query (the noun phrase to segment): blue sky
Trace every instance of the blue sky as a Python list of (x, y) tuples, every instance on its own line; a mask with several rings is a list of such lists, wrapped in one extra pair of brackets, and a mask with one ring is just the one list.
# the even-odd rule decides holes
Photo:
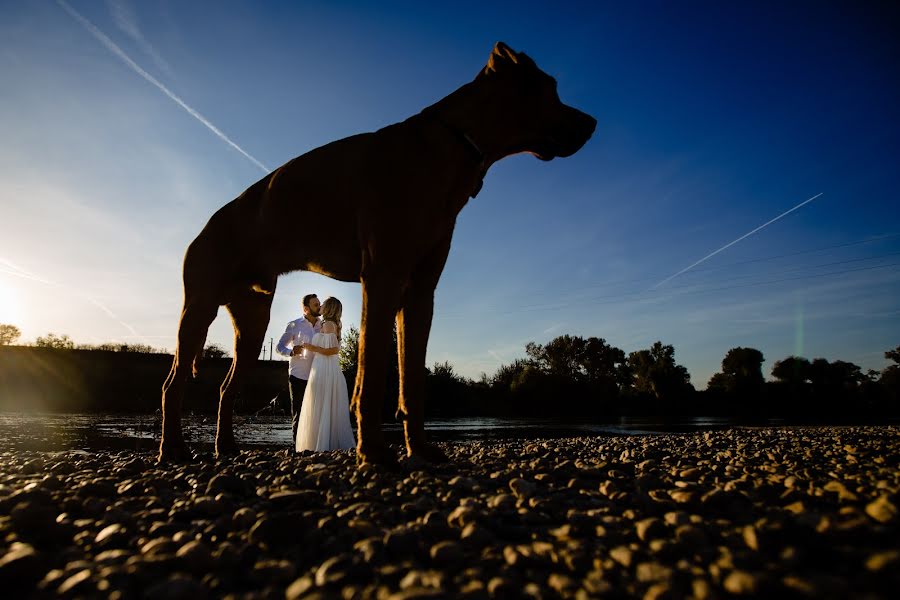
[[(900, 106), (898, 14), (888, 3), (565, 2), (561, 3), (173, 2), (0, 0), (0, 322), (19, 325), (25, 343), (52, 330), (84, 344), (118, 340), (173, 348), (181, 298), (180, 265), (184, 250), (214, 211), (264, 175), (264, 171), (331, 140), (401, 121), (475, 77), (498, 39), (527, 54), (558, 80), (562, 100), (598, 118), (597, 132), (578, 155), (545, 163), (520, 155), (498, 163), (490, 170), (481, 193), (462, 211), (437, 298), (428, 362), (449, 360), (464, 375), (475, 377), (523, 355), (527, 341), (545, 342), (562, 333), (600, 337), (630, 353), (660, 340), (673, 347), (701, 389), (732, 346), (752, 346), (764, 352), (766, 375), (775, 361), (792, 354), (852, 361), (867, 369), (884, 367), (883, 352), (900, 344), (900, 208), (895, 196), (900, 177)], [(267, 338), (278, 338), (308, 290), (344, 301), (345, 323), (359, 324), (360, 287), (298, 272), (281, 278)], [(819, 197), (667, 282), (669, 277), (819, 193)], [(231, 326), (223, 309), (208, 338), (230, 348)], [(106, 36), (132, 63), (97, 38)]]

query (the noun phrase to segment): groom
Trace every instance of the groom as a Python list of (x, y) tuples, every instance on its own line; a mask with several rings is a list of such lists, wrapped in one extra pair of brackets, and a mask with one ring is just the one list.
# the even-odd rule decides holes
[(309, 377), (312, 363), (315, 354), (311, 352), (303, 352), (302, 344), (310, 343), (315, 335), (321, 328), (320, 312), (321, 304), (315, 293), (303, 296), (302, 303), (303, 316), (296, 320), (289, 322), (277, 345), (277, 352), (283, 356), (290, 357), (288, 368), (289, 372), (289, 388), (291, 400), (292, 426), (292, 447), (295, 447), (301, 406)]

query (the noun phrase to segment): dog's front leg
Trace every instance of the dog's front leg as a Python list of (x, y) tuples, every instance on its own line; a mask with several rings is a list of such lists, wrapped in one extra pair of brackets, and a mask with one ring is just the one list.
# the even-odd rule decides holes
[(444, 462), (449, 459), (441, 450), (426, 441), (424, 426), (425, 366), (427, 346), (433, 315), (434, 293), (449, 250), (450, 243), (449, 235), (447, 240), (442, 244), (417, 268), (405, 293), (397, 316), (398, 334), (398, 349), (400, 384), (399, 412), (403, 416), (407, 452), (409, 456), (417, 456), (431, 462)]
[(393, 468), (398, 468), (397, 458), (385, 444), (381, 428), (384, 402), (388, 351), (393, 321), (399, 300), (401, 284), (396, 278), (370, 275), (362, 278), (363, 304), (359, 343), (358, 368), (352, 404), (356, 409), (358, 432), (357, 460), (360, 464), (367, 463), (381, 464)]

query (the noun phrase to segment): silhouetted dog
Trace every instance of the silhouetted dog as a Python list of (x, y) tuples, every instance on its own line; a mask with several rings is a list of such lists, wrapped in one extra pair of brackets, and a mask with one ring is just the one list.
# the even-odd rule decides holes
[[(186, 458), (187, 450), (181, 432), (181, 407), (185, 381), (204, 346), (207, 331), (221, 304), (227, 307), (233, 321), (236, 339), (232, 367), (221, 388), (216, 440), (216, 454), (237, 453), (232, 426), (233, 401), (243, 374), (256, 361), (269, 320), (271, 303), (279, 275), (297, 270), (309, 270), (343, 281), (361, 281), (363, 298), (358, 367), (353, 399), (358, 425), (358, 460), (387, 464), (396, 461), (383, 442), (380, 411), (384, 399), (388, 350), (394, 318), (397, 323), (400, 383), (399, 413), (404, 419), (407, 452), (433, 461), (446, 459), (438, 449), (425, 441), (423, 407), (426, 348), (432, 319), (434, 291), (448, 255), (457, 214), (479, 190), (489, 166), (507, 156), (526, 151), (545, 161), (574, 154), (591, 137), (597, 121), (588, 115), (560, 102), (554, 79), (540, 70), (529, 57), (497, 42), (486, 67), (473, 80), (419, 114), (375, 132), (352, 136), (313, 150), (283, 165), (217, 211), (187, 250), (184, 262), (184, 299), (173, 366), (162, 390), (163, 424), (159, 460)], [(302, 224), (310, 199), (323, 208), (318, 228), (303, 227), (303, 236), (285, 235), (285, 224)]]

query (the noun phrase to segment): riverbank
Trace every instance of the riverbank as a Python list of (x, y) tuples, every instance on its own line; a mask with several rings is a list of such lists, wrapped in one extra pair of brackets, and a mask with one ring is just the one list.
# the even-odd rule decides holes
[(429, 467), (406, 462), (400, 475), (356, 466), (352, 451), (291, 456), (283, 451), (253, 449), (232, 460), (216, 462), (208, 454), (191, 464), (160, 469), (152, 451), (40, 452), (0, 443), (0, 587), (18, 594), (136, 598), (272, 597), (419, 598), (715, 597), (792, 595), (814, 597), (893, 597), (900, 582), (900, 427), (850, 427), (842, 428), (739, 429), (690, 434), (441, 443), (454, 463)]

